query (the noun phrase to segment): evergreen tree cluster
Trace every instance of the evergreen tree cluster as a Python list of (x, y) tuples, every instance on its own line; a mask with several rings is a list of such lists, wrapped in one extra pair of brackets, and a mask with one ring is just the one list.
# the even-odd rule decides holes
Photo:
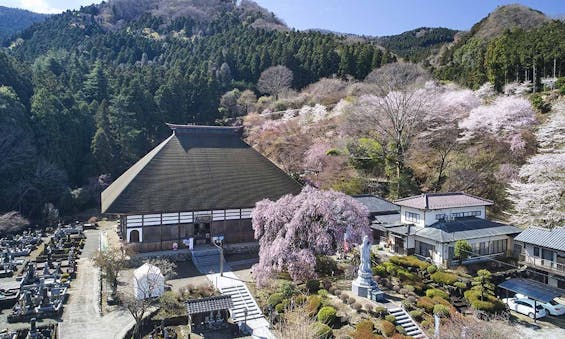
[(565, 76), (565, 27), (565, 21), (555, 20), (529, 30), (517, 28), (507, 30), (495, 38), (488, 40), (473, 36), (463, 39), (440, 55), (440, 66), (434, 71), (439, 78), (447, 80), (454, 80), (468, 87), (477, 88), (489, 80), (499, 92), (508, 82), (518, 82), (531, 81), (536, 89), (541, 89), (541, 79), (545, 77), (553, 77), (555, 69), (555, 77)]
[(0, 211), (17, 210), (28, 216), (39, 218), (46, 203), (53, 203), (66, 213), (95, 203), (107, 174), (115, 178), (170, 134), (165, 122), (211, 124), (224, 118), (225, 110), (219, 110), (220, 99), (223, 94), (234, 89), (249, 90), (260, 96), (256, 84), (262, 72), (271, 66), (284, 65), (293, 72), (292, 88), (300, 89), (324, 77), (351, 77), (362, 79), (372, 70), (395, 60), (392, 54), (370, 43), (352, 43), (335, 35), (310, 32), (258, 29), (251, 26), (262, 13), (253, 11), (246, 17), (235, 10), (221, 12), (212, 19), (200, 20), (193, 17), (164, 18), (147, 13), (130, 21), (122, 21), (108, 29), (100, 18), (100, 7), (90, 6), (77, 11), (68, 11), (29, 28), (9, 43), (10, 48), (0, 52), (0, 107), (0, 129), (8, 131), (9, 140), (0, 139), (0, 148), (22, 138), (28, 141), (21, 143), (23, 159), (0, 161), (9, 165), (0, 167)]

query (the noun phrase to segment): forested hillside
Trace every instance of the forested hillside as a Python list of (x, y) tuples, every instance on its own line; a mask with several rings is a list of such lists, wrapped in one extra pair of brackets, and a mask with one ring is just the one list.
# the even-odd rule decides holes
[[(363, 79), (374, 69), (394, 60), (394, 56), (370, 43), (353, 43), (335, 35), (289, 30), (269, 12), (248, 1), (217, 1), (213, 2), (160, 0), (142, 2), (121, 0), (88, 7), (54, 16), (24, 31), (10, 43), (10, 48), (0, 52), (0, 94), (1, 128), (0, 154), (14, 154), (0, 165), (0, 211), (17, 210), (31, 217), (45, 216), (50, 202), (62, 212), (72, 212), (94, 203), (101, 189), (170, 133), (163, 123), (233, 123), (237, 117), (253, 109), (255, 104), (279, 108), (278, 100), (324, 77)], [(289, 72), (289, 85), (277, 89), (267, 86), (278, 69)], [(263, 71), (278, 65), (282, 67), (266, 73), (260, 81)]]
[(511, 82), (532, 81), (536, 91), (541, 88), (541, 78), (546, 77), (553, 77), (554, 71), (557, 77), (565, 75), (565, 41), (562, 37), (565, 33), (565, 22), (558, 20), (551, 20), (539, 12), (521, 6), (513, 5), (501, 7), (473, 27), (470, 32), (463, 34), (448, 48), (443, 48), (438, 57), (438, 65), (435, 70), (436, 75), (441, 79), (454, 80), (464, 85), (475, 89), (487, 81), (492, 82), (498, 91), (502, 91), (504, 85)]
[(380, 44), (406, 60), (413, 62), (427, 62), (427, 58), (434, 54), (438, 53), (440, 49), (444, 44), (453, 42), (455, 36), (458, 31), (446, 28), (432, 28), (422, 27), (398, 35), (379, 37), (376, 41)]
[(44, 21), (49, 15), (35, 13), (25, 10), (0, 6), (0, 45), (6, 40), (14, 35), (30, 26), (34, 23)]

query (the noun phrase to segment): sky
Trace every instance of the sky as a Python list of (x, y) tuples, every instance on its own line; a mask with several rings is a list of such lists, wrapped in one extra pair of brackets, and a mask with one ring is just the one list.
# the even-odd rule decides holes
[[(511, 3), (519, 3), (541, 11), (552, 17), (565, 15), (565, 0), (559, 0), (405, 0), (254, 0), (259, 4), (273, 12), (291, 27), (302, 30), (312, 28), (325, 29), (338, 32), (378, 36), (397, 34), (419, 27), (444, 27), (462, 30), (468, 30), (474, 24), (498, 6)], [(0, 0), (0, 5), (27, 9), (35, 12), (48, 13), (57, 13), (67, 9), (77, 9), (82, 5), (89, 5), (96, 0)]]

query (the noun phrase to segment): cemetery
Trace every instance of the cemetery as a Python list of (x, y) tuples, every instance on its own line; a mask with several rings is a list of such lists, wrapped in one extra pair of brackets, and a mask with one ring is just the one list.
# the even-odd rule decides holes
[(2, 267), (0, 283), (0, 309), (7, 322), (16, 325), (11, 327), (13, 331), (6, 331), (0, 334), (0, 338), (51, 338), (54, 330), (54, 324), (37, 326), (39, 320), (49, 318), (55, 320), (61, 316), (72, 279), (76, 277), (77, 260), (84, 245), (85, 236), (80, 225), (60, 225), (55, 230), (45, 230), (25, 231), (19, 234), (6, 236), (0, 240), (0, 250), (2, 254)]

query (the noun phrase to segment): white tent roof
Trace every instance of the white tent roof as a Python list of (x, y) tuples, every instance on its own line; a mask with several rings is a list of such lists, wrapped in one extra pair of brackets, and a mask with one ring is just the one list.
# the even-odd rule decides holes
[(146, 276), (153, 275), (163, 276), (159, 268), (153, 265), (146, 263), (143, 264), (143, 265), (138, 268), (134, 271), (134, 278), (139, 279)]

